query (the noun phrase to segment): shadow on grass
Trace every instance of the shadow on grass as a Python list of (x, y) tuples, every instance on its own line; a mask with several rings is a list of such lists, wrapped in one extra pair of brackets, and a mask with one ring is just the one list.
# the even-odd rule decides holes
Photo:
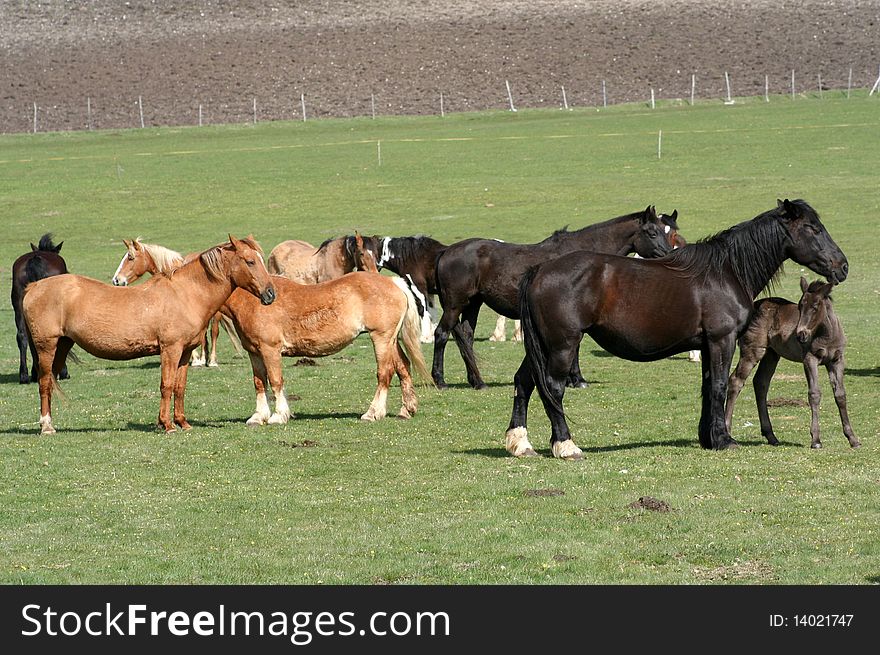
[(866, 576), (865, 580), (869, 583), (874, 584), (880, 584), (880, 575), (874, 575), (872, 576)]
[[(12, 383), (19, 384), (19, 375), (17, 372), (13, 374), (0, 374), (0, 384), (10, 384)], [(35, 383), (28, 383), (31, 384), (37, 384)], [(21, 386), (26, 386), (25, 384)]]
[(880, 367), (875, 367), (873, 368), (864, 368), (860, 369), (846, 368), (845, 374), (850, 376), (871, 377), (880, 377)]
[[(447, 384), (445, 388), (439, 390), (454, 389), (472, 389), (471, 384), (464, 382), (456, 382)], [(486, 382), (487, 387), (491, 388), (506, 387), (513, 387), (512, 379), (510, 383), (500, 382)]]

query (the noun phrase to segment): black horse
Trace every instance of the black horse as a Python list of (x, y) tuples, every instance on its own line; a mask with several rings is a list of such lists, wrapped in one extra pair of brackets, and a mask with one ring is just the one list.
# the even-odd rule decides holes
[[(17, 258), (12, 267), (12, 281), (11, 300), (13, 307), (17, 333), (17, 342), (20, 353), (20, 363), (19, 380), (22, 385), (39, 379), (38, 365), (33, 344), (30, 345), (32, 358), (32, 371), (29, 377), (27, 365), (28, 334), (22, 310), (22, 301), (26, 286), (30, 283), (48, 277), (68, 272), (65, 261), (58, 253), (63, 245), (63, 241), (56, 246), (52, 241), (52, 233), (42, 235), (37, 246), (31, 243), (31, 252)], [(66, 380), (69, 376), (66, 365), (61, 371), (59, 377)]]
[[(559, 230), (540, 243), (527, 245), (507, 243), (490, 239), (469, 239), (451, 245), (440, 255), (436, 265), (436, 276), (443, 313), (435, 331), (432, 376), (438, 388), (445, 388), (444, 369), (444, 352), (451, 331), (466, 365), (468, 383), (478, 390), (486, 387), (479, 373), (473, 348), (474, 330), (483, 302), (498, 313), (512, 319), (519, 319), (518, 290), (519, 282), (530, 267), (570, 252), (587, 250), (624, 256), (634, 251), (642, 257), (659, 257), (671, 251), (663, 222), (651, 205), (645, 210), (587, 226), (575, 231)], [(570, 386), (587, 387), (576, 357), (571, 363)]]
[(551, 448), (555, 457), (582, 459), (582, 451), (572, 442), (562, 406), (566, 376), (583, 334), (589, 334), (602, 348), (619, 357), (635, 361), (654, 361), (692, 348), (702, 349), (702, 410), (698, 431), (701, 447), (722, 450), (736, 445), (726, 426), (724, 413), (729, 371), (736, 341), (748, 322), (755, 297), (775, 279), (787, 257), (838, 284), (848, 276), (847, 259), (829, 235), (814, 209), (803, 200), (784, 201), (770, 211), (657, 260), (642, 260), (582, 252), (566, 255), (530, 270), (521, 282), (520, 297), (526, 355), (514, 379), (515, 393), (512, 415), (506, 436), (506, 450), (517, 456), (536, 454), (527, 438), (527, 407), (535, 384), (552, 425)]

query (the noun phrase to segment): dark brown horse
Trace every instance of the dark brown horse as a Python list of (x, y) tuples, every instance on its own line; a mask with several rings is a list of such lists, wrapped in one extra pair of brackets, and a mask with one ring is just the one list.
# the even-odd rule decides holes
[(773, 209), (710, 238), (677, 250), (656, 261), (582, 252), (571, 253), (531, 269), (521, 282), (520, 299), (526, 355), (515, 377), (515, 395), (511, 420), (506, 435), (506, 450), (517, 456), (536, 454), (526, 435), (528, 401), (536, 385), (552, 426), (551, 446), (554, 456), (569, 459), (582, 459), (582, 452), (571, 439), (562, 404), (568, 372), (584, 332), (590, 335), (602, 348), (619, 357), (635, 361), (653, 361), (694, 348), (702, 349), (702, 410), (698, 431), (701, 447), (721, 450), (736, 445), (726, 426), (724, 411), (729, 371), (737, 337), (749, 321), (755, 297), (776, 277), (784, 261), (789, 258), (838, 284), (848, 276), (847, 259), (830, 236), (815, 211), (803, 200), (783, 201)]
[(781, 357), (803, 364), (808, 384), (808, 398), (811, 410), (811, 448), (822, 448), (819, 433), (819, 406), (821, 395), (818, 379), (818, 368), (820, 364), (826, 367), (841, 420), (844, 434), (853, 448), (859, 447), (860, 443), (854, 434), (848, 415), (844, 382), (844, 354), (846, 338), (839, 320), (834, 310), (830, 293), (833, 285), (816, 281), (810, 284), (803, 276), (800, 281), (802, 296), (797, 305), (783, 298), (765, 298), (756, 302), (752, 318), (740, 339), (740, 360), (729, 381), (726, 404), (725, 421), (729, 431), (736, 400), (750, 372), (759, 364), (753, 382), (762, 435), (774, 446), (779, 444), (771, 425), (767, 403), (767, 395), (774, 372)]
[[(64, 364), (73, 344), (78, 345), (97, 358), (124, 360), (159, 354), (161, 361), (160, 406), (158, 424), (167, 432), (175, 431), (175, 424), (185, 430), (191, 429), (184, 412), (184, 397), (190, 354), (199, 343), (209, 321), (236, 288), (243, 288), (268, 305), (275, 301), (275, 289), (266, 270), (259, 247), (251, 237), (239, 241), (230, 235), (228, 242), (205, 251), (167, 276), (157, 276), (138, 286), (114, 286), (80, 275), (55, 276), (29, 284), (23, 302), (24, 317), (38, 356), (41, 433), (55, 433), (51, 415), (51, 395), (58, 385), (53, 376)], [(173, 423), (171, 412), (173, 396)]]
[[(46, 233), (40, 239), (38, 245), (31, 244), (31, 252), (17, 258), (12, 267), (12, 279), (11, 300), (13, 307), (17, 334), (16, 338), (20, 356), (19, 382), (23, 384), (38, 380), (37, 358), (32, 342), (30, 346), (32, 359), (32, 370), (29, 377), (27, 365), (28, 333), (22, 310), (22, 302), (25, 288), (30, 283), (48, 277), (68, 272), (64, 259), (58, 254), (63, 244), (63, 241), (56, 245), (52, 243), (52, 233)], [(65, 365), (59, 372), (59, 378), (64, 379), (70, 378)]]
[[(540, 243), (528, 245), (506, 243), (490, 239), (470, 239), (451, 245), (439, 256), (436, 266), (437, 285), (443, 312), (435, 333), (432, 375), (437, 386), (443, 388), (447, 387), (444, 377), (444, 354), (450, 331), (454, 336), (466, 366), (468, 383), (477, 390), (487, 387), (480, 375), (473, 349), (474, 330), (481, 307), (484, 303), (500, 315), (515, 319), (519, 319), (518, 284), (529, 268), (569, 252), (586, 250), (623, 255), (635, 252), (644, 257), (658, 257), (671, 251), (663, 225), (654, 208), (650, 206), (644, 210), (585, 227), (575, 231), (559, 230)], [(587, 387), (576, 357), (571, 363), (570, 386)]]

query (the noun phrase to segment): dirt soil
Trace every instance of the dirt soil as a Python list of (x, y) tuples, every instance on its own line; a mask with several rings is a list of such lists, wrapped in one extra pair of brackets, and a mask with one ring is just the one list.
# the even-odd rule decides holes
[(601, 105), (604, 79), (609, 104), (649, 99), (652, 87), (658, 98), (688, 98), (694, 73), (698, 98), (724, 98), (724, 72), (729, 72), (733, 95), (763, 94), (764, 76), (769, 76), (771, 92), (789, 93), (793, 69), (797, 92), (814, 92), (820, 86), (845, 89), (851, 66), (854, 86), (872, 86), (880, 63), (880, 4), (877, 0), (451, 0), (438, 3), (410, 0), (345, 1), (337, 0), (92, 0), (83, 3), (58, 0), (0, 0), (0, 132), (32, 131), (36, 102), (38, 131), (84, 129), (90, 125), (96, 129), (140, 126), (138, 97), (142, 98), (144, 125), (198, 125), (200, 104), (204, 123), (247, 122), (257, 120), (302, 119), (301, 97), (304, 93), (307, 117), (371, 115), (374, 104), (376, 114), (439, 114), (441, 92), (445, 112), (507, 108), (506, 79), (518, 107), (560, 107), (564, 85), (570, 106)]

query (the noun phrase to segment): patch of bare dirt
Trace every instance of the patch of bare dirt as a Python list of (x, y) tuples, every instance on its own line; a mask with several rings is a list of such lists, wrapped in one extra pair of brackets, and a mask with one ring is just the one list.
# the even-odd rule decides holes
[(447, 112), (506, 108), (505, 80), (509, 80), (516, 105), (523, 107), (560, 107), (562, 85), (571, 105), (601, 105), (603, 79), (610, 103), (649, 99), (652, 87), (659, 98), (689, 97), (691, 74), (697, 75), (697, 98), (723, 97), (725, 71), (730, 74), (734, 95), (762, 94), (765, 74), (770, 78), (771, 92), (788, 93), (792, 69), (798, 92), (817, 90), (819, 74), (827, 88), (845, 88), (851, 66), (854, 86), (872, 86), (880, 59), (877, 3), (857, 0), (493, 0), (428, 3), (411, 0), (308, 0), (265, 2), (258, 0), (149, 0), (69, 2), (62, 0), (6, 0), (0, 4), (0, 132), (20, 132), (33, 130), (33, 103), (38, 105), (38, 130), (139, 127), (141, 98), (145, 125), (197, 125), (200, 106), (205, 123), (250, 122), (256, 120), (302, 119), (301, 94), (305, 95), (307, 117), (371, 115), (373, 103), (378, 114), (438, 114), (441, 92)]
[(663, 513), (669, 512), (671, 508), (667, 502), (650, 496), (642, 496), (636, 501), (629, 504), (628, 507), (635, 509), (640, 509)]

